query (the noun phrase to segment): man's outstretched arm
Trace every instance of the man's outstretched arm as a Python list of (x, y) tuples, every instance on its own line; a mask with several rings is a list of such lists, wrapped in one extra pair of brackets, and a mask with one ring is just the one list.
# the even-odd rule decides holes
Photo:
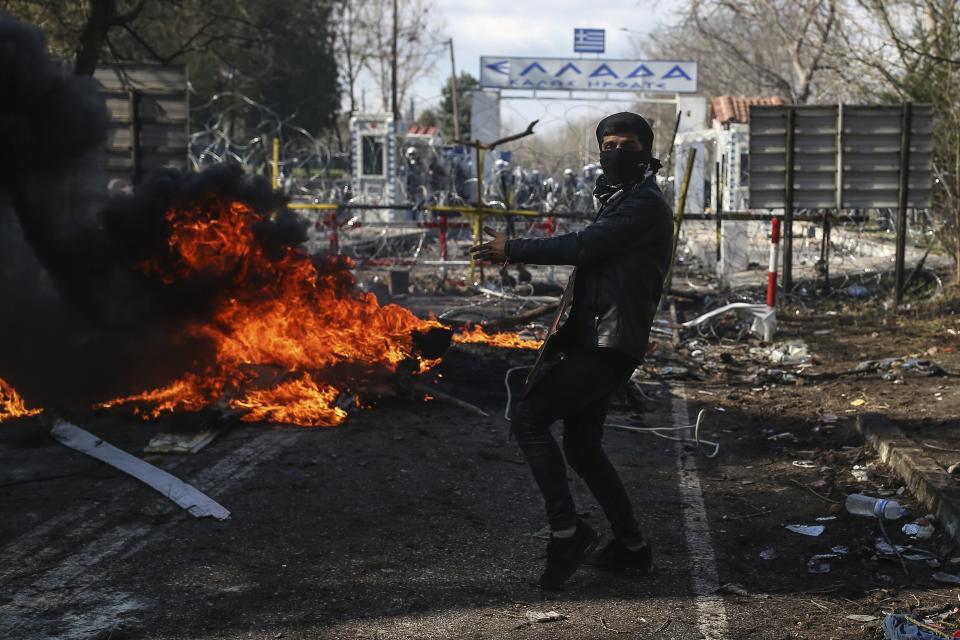
[(653, 227), (651, 218), (657, 214), (653, 212), (647, 215), (633, 207), (625, 207), (618, 211), (605, 216), (582, 230), (549, 238), (525, 238), (509, 240), (502, 234), (498, 234), (488, 227), (484, 230), (495, 238), (471, 249), (475, 259), (496, 262), (514, 262), (527, 264), (584, 266), (601, 262), (628, 249)]

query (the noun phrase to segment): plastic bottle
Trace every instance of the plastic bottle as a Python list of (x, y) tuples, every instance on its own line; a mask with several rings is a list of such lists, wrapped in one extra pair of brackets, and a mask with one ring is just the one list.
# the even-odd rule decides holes
[(848, 512), (855, 515), (860, 515), (870, 517), (882, 517), (888, 520), (896, 520), (907, 515), (908, 510), (904, 508), (895, 500), (877, 498), (860, 494), (852, 494), (847, 497), (845, 505)]

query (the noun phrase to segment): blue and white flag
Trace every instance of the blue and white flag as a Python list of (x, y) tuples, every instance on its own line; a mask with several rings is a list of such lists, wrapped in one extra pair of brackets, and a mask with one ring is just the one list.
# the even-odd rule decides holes
[(605, 29), (575, 28), (574, 43), (574, 52), (581, 53), (604, 53), (605, 49)]

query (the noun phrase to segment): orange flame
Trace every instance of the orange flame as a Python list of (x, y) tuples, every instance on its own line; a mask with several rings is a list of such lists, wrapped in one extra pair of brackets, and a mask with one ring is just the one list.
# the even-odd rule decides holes
[[(264, 218), (241, 202), (212, 201), (191, 209), (172, 209), (166, 216), (172, 230), (168, 243), (168, 256), (142, 265), (142, 270), (168, 284), (200, 276), (228, 281), (210, 322), (194, 323), (186, 329), (189, 335), (206, 337), (215, 344), (215, 361), (201, 374), (188, 374), (161, 388), (105, 402), (98, 406), (105, 408), (129, 404), (146, 419), (174, 410), (195, 411), (220, 401), (245, 412), (244, 421), (272, 420), (306, 426), (331, 426), (343, 422), (347, 413), (336, 404), (338, 397), (350, 387), (349, 379), (375, 371), (393, 372), (399, 362), (415, 357), (411, 333), (441, 326), (435, 320), (421, 320), (404, 308), (394, 305), (379, 306), (373, 294), (354, 295), (348, 291), (353, 282), (346, 259), (329, 272), (319, 273), (308, 255), (300, 249), (285, 248), (278, 259), (269, 259), (254, 237), (254, 225)], [(439, 362), (419, 359), (420, 373)], [(339, 386), (327, 382), (337, 366)], [(259, 375), (266, 369), (273, 375)]]
[(12, 386), (0, 377), (0, 422), (13, 418), (31, 416), (41, 413), (43, 409), (28, 409), (23, 399)]
[(535, 350), (540, 348), (542, 342), (537, 340), (522, 338), (515, 333), (502, 333), (488, 334), (479, 324), (466, 327), (461, 333), (453, 335), (453, 341), (460, 344), (471, 343), (485, 344), (499, 347), (521, 349), (530, 349)]

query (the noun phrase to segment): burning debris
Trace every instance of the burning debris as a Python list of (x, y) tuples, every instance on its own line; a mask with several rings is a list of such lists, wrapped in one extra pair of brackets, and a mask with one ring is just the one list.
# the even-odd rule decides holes
[(282, 214), (260, 212), (248, 204), (221, 194), (204, 194), (199, 200), (170, 208), (164, 216), (168, 232), (165, 244), (151, 257), (137, 264), (144, 278), (174, 288), (187, 282), (217, 283), (216, 288), (207, 288), (206, 316), (188, 321), (181, 329), (184, 335), (213, 345), (211, 361), (160, 388), (100, 403), (103, 408), (129, 404), (147, 418), (170, 410), (194, 411), (218, 402), (245, 412), (244, 421), (268, 420), (309, 426), (329, 426), (341, 423), (347, 412), (336, 403), (342, 392), (350, 392), (395, 372), (401, 363), (410, 362), (413, 373), (423, 373), (437, 362), (422, 354), (413, 335), (443, 329), (436, 321), (422, 320), (397, 305), (380, 306), (371, 293), (354, 293), (350, 260), (338, 257), (312, 259), (301, 247), (283, 243), (266, 244), (258, 236), (258, 229), (269, 228)]
[(525, 338), (515, 333), (499, 333), (489, 334), (479, 325), (469, 325), (461, 332), (453, 335), (453, 342), (460, 344), (484, 344), (506, 348), (538, 350), (542, 344), (541, 340)]
[(32, 416), (41, 413), (42, 409), (28, 409), (23, 399), (14, 388), (10, 386), (7, 382), (0, 378), (0, 422), (13, 418)]

